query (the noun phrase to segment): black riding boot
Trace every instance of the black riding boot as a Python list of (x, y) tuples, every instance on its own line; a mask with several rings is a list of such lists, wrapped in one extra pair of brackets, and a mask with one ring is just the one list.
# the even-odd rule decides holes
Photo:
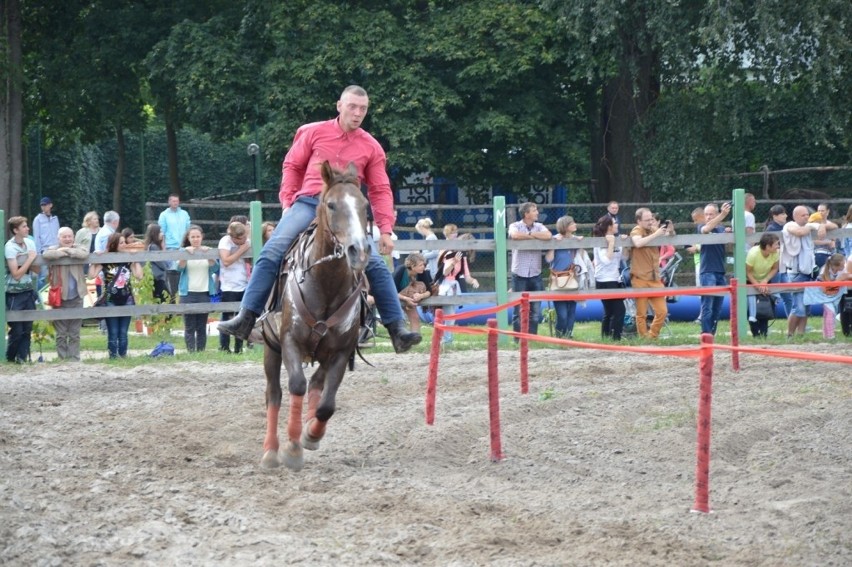
[(243, 340), (248, 340), (258, 316), (259, 315), (247, 309), (240, 309), (239, 313), (234, 317), (224, 322), (220, 322), (217, 327), (219, 331), (236, 337)]
[(387, 323), (386, 327), (390, 335), (394, 349), (396, 353), (403, 353), (407, 351), (412, 347), (420, 343), (423, 337), (418, 333), (408, 332), (402, 320)]

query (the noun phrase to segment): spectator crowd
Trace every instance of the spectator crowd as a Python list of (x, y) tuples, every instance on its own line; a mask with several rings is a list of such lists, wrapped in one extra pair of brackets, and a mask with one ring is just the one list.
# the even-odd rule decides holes
[[(86, 212), (78, 231), (61, 225), (49, 197), (41, 198), (41, 213), (33, 219), (32, 235), (26, 217), (14, 216), (6, 223), (10, 238), (5, 245), (6, 270), (5, 293), (7, 311), (33, 310), (45, 300), (52, 309), (72, 309), (84, 307), (86, 297), (94, 297), (93, 306), (133, 306), (139, 296), (133, 285), (144, 277), (143, 264), (150, 265), (152, 286), (151, 298), (154, 302), (191, 304), (241, 300), (251, 271), (251, 261), (243, 257), (250, 249), (248, 218), (240, 214), (232, 218), (225, 234), (218, 242), (218, 257), (175, 261), (119, 262), (98, 262), (98, 256), (105, 253), (127, 253), (183, 250), (191, 255), (209, 250), (203, 243), (204, 234), (199, 226), (192, 224), (177, 195), (169, 195), (168, 207), (159, 217), (158, 222), (149, 224), (142, 239), (138, 239), (131, 228), (120, 229), (120, 215), (114, 211), (105, 211), (101, 227), (101, 216), (95, 211)], [(83, 318), (53, 320), (57, 358), (80, 361), (80, 338)], [(127, 357), (131, 315), (100, 317), (100, 328), (107, 337), (107, 351), (110, 358)], [(6, 362), (23, 363), (31, 360), (33, 322), (10, 322), (8, 326)], [(206, 350), (208, 312), (198, 311), (184, 315), (184, 340), (188, 353)], [(242, 340), (234, 341), (233, 351), (228, 335), (219, 337), (219, 350), (240, 353), (243, 347)], [(274, 223), (264, 223), (264, 230), (274, 230)], [(230, 319), (233, 313), (222, 313), (222, 320)], [(45, 259), (44, 263), (35, 262), (39, 254)], [(77, 263), (57, 261), (71, 258)], [(48, 289), (47, 298), (41, 292)]]
[[(149, 224), (141, 241), (130, 228), (120, 229), (120, 215), (113, 210), (105, 213), (87, 212), (78, 231), (61, 225), (49, 196), (40, 200), (41, 213), (33, 219), (32, 234), (26, 217), (10, 217), (6, 246), (6, 311), (35, 309), (41, 300), (36, 290), (49, 286), (53, 309), (82, 308), (91, 283), (95, 286), (96, 305), (117, 306), (134, 305), (133, 281), (143, 278), (143, 262), (98, 263), (92, 259), (105, 252), (162, 251), (184, 250), (191, 255), (207, 251), (202, 228), (193, 224), (177, 195), (171, 195), (157, 222)], [(822, 203), (814, 211), (803, 204), (792, 208), (790, 218), (782, 205), (772, 205), (758, 241), (746, 252), (746, 278), (753, 291), (748, 296), (748, 323), (754, 337), (767, 337), (770, 318), (761, 303), (777, 304), (786, 319), (787, 337), (805, 334), (811, 305), (822, 306), (822, 337), (834, 340), (837, 320), (844, 335), (852, 335), (852, 284), (844, 284), (852, 279), (852, 237), (829, 239), (826, 233), (837, 228), (852, 228), (852, 205), (843, 217), (832, 218), (828, 204)], [(604, 239), (604, 246), (542, 249), (513, 249), (511, 257), (511, 290), (526, 291), (596, 289), (659, 289), (668, 285), (666, 267), (676, 254), (675, 247), (658, 242), (659, 238), (675, 234), (674, 225), (644, 206), (635, 211), (632, 228), (626, 228), (618, 203), (613, 200), (592, 227), (590, 236)], [(471, 269), (476, 253), (451, 244), (474, 238), (472, 233), (461, 233), (457, 225), (449, 223), (437, 233), (430, 218), (419, 218), (413, 229), (426, 241), (438, 241), (440, 231), (446, 244), (403, 256), (396, 251), (385, 258), (407, 326), (416, 334), (430, 311), (421, 304), (426, 298), (455, 296), (480, 287)], [(170, 261), (148, 260), (153, 284), (152, 300), (162, 303), (202, 304), (214, 301), (241, 302), (252, 275), (252, 263), (243, 257), (250, 249), (248, 218), (240, 215), (233, 217), (218, 242), (218, 257)], [(601, 338), (621, 341), (631, 310), (639, 338), (655, 340), (669, 315), (665, 297), (602, 300)], [(525, 202), (518, 207), (518, 219), (507, 228), (511, 240), (583, 241), (572, 216), (557, 218), (554, 233), (538, 220), (538, 206)], [(683, 245), (682, 251), (695, 257), (696, 284), (705, 287), (728, 285), (726, 244)], [(732, 231), (731, 203), (710, 203), (691, 212), (696, 234), (714, 234)], [(57, 358), (79, 361), (81, 319), (54, 320)], [(6, 361), (22, 363), (30, 359), (33, 322), (13, 322), (8, 325)], [(102, 318), (110, 358), (127, 356), (130, 316)], [(185, 349), (190, 353), (206, 350), (208, 312), (193, 312), (183, 316)], [(577, 304), (566, 292), (566, 299), (552, 302), (556, 337), (572, 338)], [(698, 320), (702, 332), (715, 334), (722, 308), (722, 295), (702, 294)], [(836, 280), (838, 286), (779, 291), (770, 284)], [(755, 198), (747, 193), (743, 222), (747, 236), (759, 231), (754, 216)], [(245, 345), (243, 338), (219, 333), (219, 351), (241, 353)], [(541, 302), (531, 302), (529, 333), (536, 334), (543, 317)], [(275, 223), (263, 223), (264, 242), (274, 232)], [(515, 307), (512, 320), (514, 331), (520, 331), (520, 311)], [(89, 260), (91, 264), (55, 262), (62, 259)], [(444, 305), (445, 314), (453, 313), (457, 302)], [(444, 333), (443, 344), (452, 344), (453, 333)], [(222, 313), (221, 321), (231, 321), (235, 313)], [(371, 226), (376, 243), (379, 239), (378, 226)], [(39, 266), (35, 260), (40, 254), (47, 262)]]

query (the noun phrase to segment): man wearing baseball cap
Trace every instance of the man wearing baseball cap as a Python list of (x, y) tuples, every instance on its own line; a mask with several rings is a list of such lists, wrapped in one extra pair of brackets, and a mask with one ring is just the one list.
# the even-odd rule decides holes
[[(33, 237), (37, 252), (40, 256), (44, 251), (52, 246), (58, 246), (58, 232), (61, 225), (57, 216), (52, 214), (53, 203), (50, 197), (42, 197), (40, 201), (41, 211), (33, 220), (32, 226), (33, 230)], [(47, 270), (42, 270), (38, 278), (38, 290), (44, 286)]]

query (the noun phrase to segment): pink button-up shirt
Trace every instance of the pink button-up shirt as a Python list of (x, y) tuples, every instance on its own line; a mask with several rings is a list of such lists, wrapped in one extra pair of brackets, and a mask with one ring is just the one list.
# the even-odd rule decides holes
[(382, 233), (390, 233), (393, 228), (393, 196), (386, 170), (386, 155), (380, 144), (368, 133), (360, 128), (351, 132), (343, 132), (336, 119), (304, 125), (297, 130), (291, 149), (287, 152), (283, 163), (279, 199), (283, 207), (290, 207), (299, 196), (316, 196), (322, 191), (321, 164), (327, 160), (336, 169), (344, 170), (350, 162), (354, 163), (360, 179), (368, 188), (368, 194), (375, 222)]

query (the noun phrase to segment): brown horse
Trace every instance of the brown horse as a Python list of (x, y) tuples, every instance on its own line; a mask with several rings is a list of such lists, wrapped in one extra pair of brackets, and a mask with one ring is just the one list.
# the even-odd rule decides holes
[[(324, 435), (327, 423), (335, 411), (335, 398), (348, 363), (356, 348), (361, 320), (362, 291), (365, 287), (364, 270), (370, 258), (372, 244), (366, 233), (367, 199), (362, 195), (356, 169), (351, 163), (345, 172), (333, 170), (327, 161), (322, 164), (322, 177), (325, 185), (320, 197), (315, 223), (296, 240), (287, 255), (285, 272), (279, 280), (281, 315), (277, 342), (268, 338), (276, 333), (265, 333), (264, 366), (266, 377), (267, 428), (261, 465), (271, 469), (279, 466), (278, 420), (282, 397), (280, 374), (282, 359), (288, 375), (289, 411), (287, 427), (288, 441), (282, 455), (285, 466), (298, 472), (303, 467), (303, 449), (315, 450)], [(303, 362), (317, 362), (319, 366), (307, 384)], [(307, 411), (303, 422), (303, 401), (307, 392)]]

